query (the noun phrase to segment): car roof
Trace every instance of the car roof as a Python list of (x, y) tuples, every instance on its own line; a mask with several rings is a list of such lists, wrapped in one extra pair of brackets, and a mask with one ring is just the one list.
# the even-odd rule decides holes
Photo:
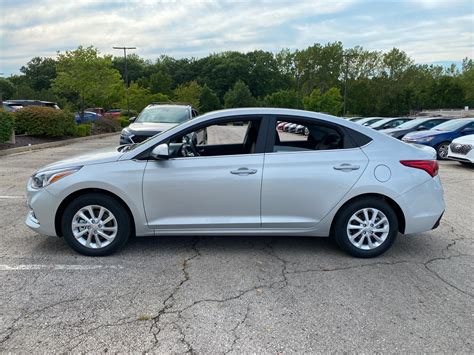
[(10, 103), (14, 104), (29, 103), (35, 103), (52, 104), (57, 104), (54, 102), (39, 100), (5, 100), (2, 102), (7, 104)]
[(145, 109), (155, 107), (186, 107), (195, 108), (191, 105), (186, 103), (162, 103), (158, 102), (156, 103), (152, 103), (145, 107)]

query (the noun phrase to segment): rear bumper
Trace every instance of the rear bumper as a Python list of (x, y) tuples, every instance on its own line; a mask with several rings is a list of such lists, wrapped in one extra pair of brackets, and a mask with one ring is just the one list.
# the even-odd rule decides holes
[(445, 210), (445, 202), (443, 196), (444, 192), (438, 175), (436, 177), (410, 190), (397, 198), (397, 202), (403, 210), (405, 217), (405, 229), (404, 234), (420, 233), (433, 229), (437, 227)]

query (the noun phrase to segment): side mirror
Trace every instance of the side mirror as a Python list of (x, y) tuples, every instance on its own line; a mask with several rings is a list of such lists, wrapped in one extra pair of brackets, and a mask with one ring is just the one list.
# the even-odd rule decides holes
[(419, 131), (423, 130), (427, 130), (428, 128), (427, 127), (422, 125), (423, 126), (420, 126), (416, 129)]
[(469, 134), (474, 132), (474, 129), (469, 127), (467, 127), (462, 130), (463, 133), (467, 133)]
[(132, 123), (136, 120), (136, 117), (134, 116), (129, 118), (129, 122)]
[(169, 149), (168, 144), (164, 143), (157, 146), (153, 149), (151, 153), (151, 157), (156, 160), (168, 160), (169, 158)]

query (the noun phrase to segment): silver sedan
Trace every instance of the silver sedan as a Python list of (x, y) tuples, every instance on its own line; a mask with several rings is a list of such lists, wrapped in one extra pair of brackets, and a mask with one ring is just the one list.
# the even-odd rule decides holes
[[(40, 234), (62, 236), (73, 249), (83, 254), (95, 256), (111, 254), (124, 246), (130, 236), (199, 235), (257, 235), (332, 236), (343, 250), (356, 257), (373, 257), (385, 252), (393, 243), (398, 233), (406, 234), (426, 232), (438, 226), (445, 207), (434, 150), (409, 145), (356, 123), (329, 115), (297, 110), (262, 108), (250, 108), (217, 111), (192, 119), (138, 144), (122, 146), (64, 160), (42, 168), (31, 177), (27, 184), (29, 212), (25, 223)], [(293, 135), (276, 130), (278, 120), (305, 126), (308, 135)], [(208, 141), (198, 145), (187, 136), (202, 129), (207, 129)], [(299, 189), (288, 189), (296, 184)]]

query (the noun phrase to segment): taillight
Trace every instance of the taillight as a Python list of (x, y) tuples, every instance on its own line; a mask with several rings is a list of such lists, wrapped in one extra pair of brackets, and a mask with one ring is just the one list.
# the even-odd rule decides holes
[(439, 166), (437, 160), (401, 160), (400, 163), (405, 166), (413, 168), (421, 169), (425, 171), (432, 177), (436, 176), (438, 174)]

